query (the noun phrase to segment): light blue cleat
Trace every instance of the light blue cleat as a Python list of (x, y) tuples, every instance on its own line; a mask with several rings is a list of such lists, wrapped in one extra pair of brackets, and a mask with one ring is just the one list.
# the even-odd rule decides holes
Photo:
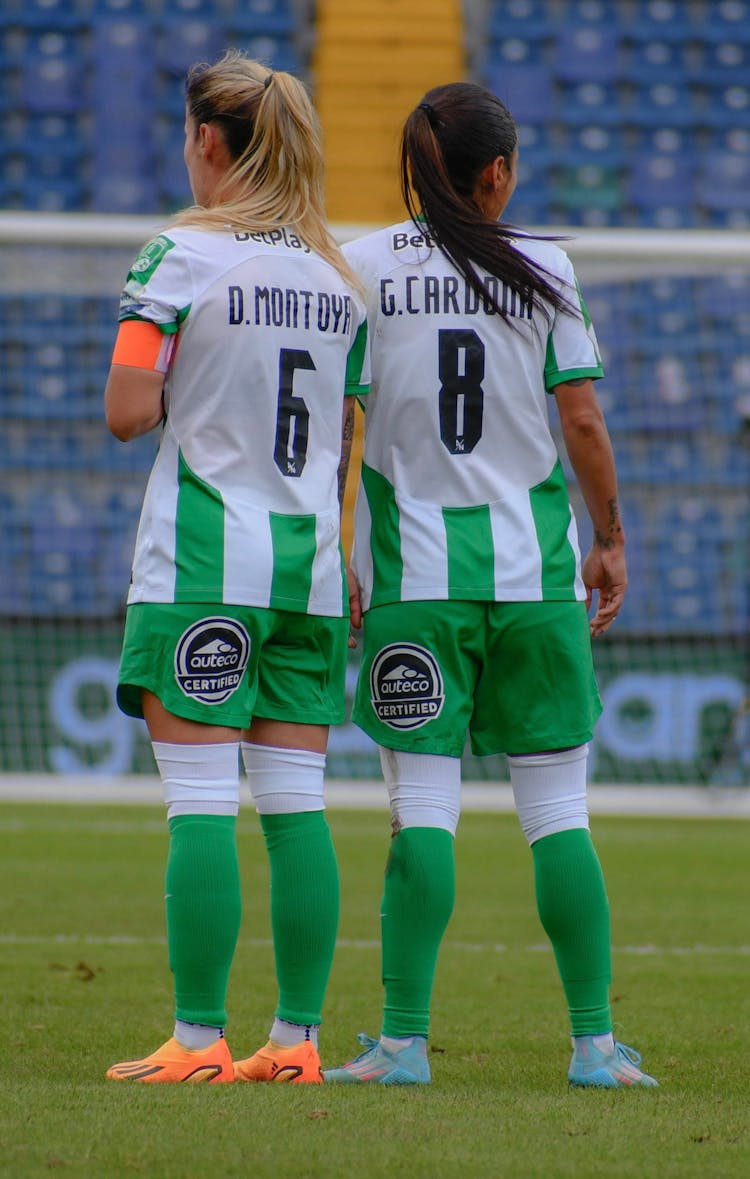
[(373, 1083), (385, 1085), (404, 1085), (430, 1083), (431, 1077), (427, 1053), (427, 1042), (425, 1037), (415, 1036), (410, 1043), (395, 1051), (385, 1047), (379, 1039), (374, 1039), (361, 1032), (357, 1039), (366, 1049), (352, 1061), (338, 1068), (324, 1070), (323, 1075), (326, 1083)]
[(609, 1053), (595, 1046), (592, 1035), (574, 1038), (574, 1049), (568, 1072), (568, 1083), (574, 1087), (658, 1087), (657, 1080), (640, 1069), (641, 1055), (632, 1048), (614, 1041), (614, 1051)]

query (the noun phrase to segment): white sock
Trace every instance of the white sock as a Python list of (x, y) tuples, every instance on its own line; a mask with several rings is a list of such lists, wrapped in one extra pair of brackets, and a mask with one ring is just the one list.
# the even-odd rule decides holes
[(612, 1032), (588, 1036), (572, 1037), (574, 1047), (579, 1041), (590, 1039), (595, 1048), (607, 1055), (612, 1055), (615, 1050), (615, 1044), (614, 1037)]
[(223, 1037), (223, 1029), (213, 1026), (197, 1024), (177, 1020), (175, 1024), (174, 1037), (183, 1047), (192, 1050), (202, 1050), (209, 1047), (219, 1039)]
[(292, 1047), (304, 1041), (310, 1041), (317, 1049), (318, 1043), (319, 1025), (298, 1025), (282, 1020), (277, 1017), (274, 1021), (270, 1034), (270, 1038), (275, 1044), (285, 1047)]
[(380, 1039), (381, 1044), (389, 1051), (396, 1052), (412, 1045), (416, 1039), (424, 1039), (424, 1037), (417, 1037), (413, 1036), (403, 1037), (389, 1037), (381, 1034)]
[(241, 752), (253, 799), (259, 814), (274, 814), (306, 812), (325, 809), (324, 792), (324, 778), (326, 755), (302, 749), (291, 749), (260, 745), (250, 742), (241, 742)]

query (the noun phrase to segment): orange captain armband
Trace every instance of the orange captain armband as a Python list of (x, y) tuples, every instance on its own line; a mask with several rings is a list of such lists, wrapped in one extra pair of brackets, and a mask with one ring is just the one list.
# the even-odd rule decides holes
[(166, 373), (173, 355), (177, 337), (176, 333), (165, 334), (156, 324), (148, 321), (131, 319), (120, 322), (112, 357), (112, 364), (115, 364)]

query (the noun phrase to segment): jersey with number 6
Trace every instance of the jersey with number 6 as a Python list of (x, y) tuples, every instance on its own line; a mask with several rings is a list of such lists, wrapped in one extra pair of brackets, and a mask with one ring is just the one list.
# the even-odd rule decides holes
[(406, 221), (345, 245), (346, 256), (366, 285), (372, 357), (372, 388), (366, 404), (364, 462), (355, 516), (354, 567), (362, 589), (364, 608), (406, 600), (455, 599), (498, 601), (573, 600), (585, 598), (575, 524), (562, 468), (548, 421), (548, 395), (560, 382), (603, 375), (595, 337), (567, 255), (554, 244), (521, 238), (515, 247), (540, 264), (568, 301), (570, 314), (517, 295), (496, 279), (479, 271), (485, 287), (507, 311), (507, 321), (470, 287), (456, 269), (413, 223)]
[(233, 233), (177, 228), (152, 239), (134, 262), (121, 298), (120, 319), (148, 320), (176, 342), (164, 384), (165, 419), (159, 451), (148, 484), (137, 537), (129, 602), (222, 603), (268, 607), (320, 615), (343, 616), (347, 611), (340, 544), (338, 488), (343, 396), (367, 393), (369, 377), (365, 309), (336, 270), (289, 230)]

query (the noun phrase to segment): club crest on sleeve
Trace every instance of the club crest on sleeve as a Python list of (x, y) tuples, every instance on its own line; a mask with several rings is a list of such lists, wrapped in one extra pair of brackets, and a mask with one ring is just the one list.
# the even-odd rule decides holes
[(133, 263), (128, 278), (144, 285), (150, 279), (167, 253), (174, 248), (175, 243), (164, 235), (158, 235), (143, 248)]
[(371, 700), (372, 706), (380, 721), (395, 730), (411, 730), (421, 727), (438, 716), (444, 703), (443, 680), (437, 660), (431, 652), (425, 648), (411, 643), (394, 643), (382, 648), (374, 659), (370, 674)]
[(174, 663), (176, 680), (183, 693), (190, 698), (208, 705), (222, 704), (237, 689), (247, 666), (250, 652), (250, 636), (243, 626), (233, 619), (222, 617), (209, 617), (196, 622), (184, 632), (176, 645)]

